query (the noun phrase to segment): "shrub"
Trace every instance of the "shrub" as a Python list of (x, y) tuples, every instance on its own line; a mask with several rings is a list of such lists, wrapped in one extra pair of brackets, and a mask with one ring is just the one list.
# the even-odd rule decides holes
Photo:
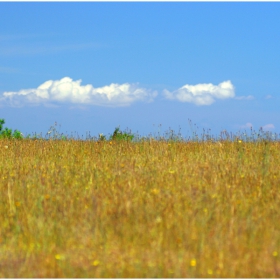
[(2, 131), (3, 127), (3, 124), (5, 124), (5, 120), (4, 119), (0, 119), (0, 138), (17, 139), (23, 139), (23, 135), (20, 131), (16, 130), (15, 129), (13, 133), (12, 130), (13, 129), (8, 129), (7, 127), (3, 130)]
[(115, 128), (115, 129), (114, 133), (110, 136), (109, 140), (115, 140), (120, 141), (118, 140), (132, 141), (134, 137), (134, 135), (127, 132), (121, 132), (119, 128)]

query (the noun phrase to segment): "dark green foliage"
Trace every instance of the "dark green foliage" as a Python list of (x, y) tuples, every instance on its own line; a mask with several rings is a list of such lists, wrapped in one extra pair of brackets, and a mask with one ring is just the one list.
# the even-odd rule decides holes
[(3, 124), (5, 124), (5, 120), (4, 119), (0, 119), (0, 138), (17, 139), (23, 139), (22, 133), (20, 131), (16, 130), (13, 131), (15, 132), (12, 132), (12, 129), (8, 129), (7, 126), (3, 131)]
[(134, 135), (129, 133), (120, 131), (120, 129), (119, 128), (115, 128), (115, 131), (114, 131), (113, 135), (110, 136), (109, 140), (116, 140), (118, 141), (123, 140), (128, 141), (132, 141), (134, 137)]

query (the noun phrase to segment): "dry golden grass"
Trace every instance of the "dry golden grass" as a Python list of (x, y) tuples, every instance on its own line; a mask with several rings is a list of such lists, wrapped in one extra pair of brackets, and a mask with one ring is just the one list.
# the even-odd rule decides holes
[(198, 277), (266, 277), (280, 277), (280, 191), (280, 144), (276, 142), (243, 143), (239, 142), (170, 143), (162, 141), (148, 141), (136, 143), (121, 141), (88, 142), (75, 140), (62, 141), (56, 140), (0, 140), (0, 191), (0, 277), (52, 277), (91, 277), (119, 277), (163, 278)]

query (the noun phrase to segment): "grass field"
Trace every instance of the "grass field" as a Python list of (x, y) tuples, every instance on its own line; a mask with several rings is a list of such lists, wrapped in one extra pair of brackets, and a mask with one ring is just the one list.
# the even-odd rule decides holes
[(276, 141), (245, 142), (241, 141), (191, 142), (145, 141), (133, 142), (129, 141), (29, 140), (15, 140), (1, 139), (0, 144), (0, 277), (26, 278), (31, 277), (58, 277), (77, 278), (81, 277), (142, 278), (218, 277), (235, 278), (280, 277), (280, 143)]

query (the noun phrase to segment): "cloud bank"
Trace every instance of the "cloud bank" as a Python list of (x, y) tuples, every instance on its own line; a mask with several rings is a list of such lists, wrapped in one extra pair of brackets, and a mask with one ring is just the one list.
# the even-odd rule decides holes
[(235, 95), (234, 91), (234, 87), (230, 81), (225, 81), (217, 85), (213, 85), (212, 83), (206, 84), (189, 85), (187, 84), (180, 88), (172, 92), (168, 91), (169, 90), (164, 90), (164, 94), (167, 99), (173, 100), (177, 100), (181, 102), (186, 102), (193, 103), (197, 105), (210, 105), (216, 101), (216, 99), (222, 99), (233, 98)]
[(96, 88), (89, 84), (85, 86), (81, 85), (82, 80), (73, 81), (70, 77), (66, 77), (59, 80), (49, 80), (42, 84), (38, 88), (28, 89), (24, 89), (17, 92), (4, 92), (1, 101), (8, 102), (11, 106), (20, 107), (29, 104), (47, 104), (52, 102), (65, 103), (71, 103), (83, 105), (93, 105), (117, 107), (120, 106), (128, 106), (137, 101), (142, 101), (151, 102), (156, 97), (157, 92), (138, 87), (138, 84), (131, 84), (127, 83), (123, 84), (119, 84), (113, 83), (107, 86)]
[[(88, 105), (92, 105), (112, 107), (117, 107), (128, 106), (135, 102), (141, 101), (146, 102), (152, 102), (157, 95), (157, 91), (152, 90), (139, 87), (138, 84), (131, 84), (127, 83), (121, 84), (114, 83), (102, 87), (94, 88), (92, 84), (81, 85), (82, 80), (75, 81), (68, 77), (58, 80), (50, 80), (45, 82), (36, 88), (26, 89), (14, 92), (4, 92), (2, 97), (0, 98), (0, 102), (15, 107), (21, 107), (27, 105), (36, 105), (43, 104), (48, 107), (55, 106), (65, 103), (71, 103), (79, 106)], [(225, 81), (217, 85), (209, 84), (186, 85), (172, 92), (165, 89), (163, 93), (166, 99), (192, 103), (199, 105), (210, 105), (219, 99), (226, 99), (235, 97), (234, 87), (230, 81)]]

